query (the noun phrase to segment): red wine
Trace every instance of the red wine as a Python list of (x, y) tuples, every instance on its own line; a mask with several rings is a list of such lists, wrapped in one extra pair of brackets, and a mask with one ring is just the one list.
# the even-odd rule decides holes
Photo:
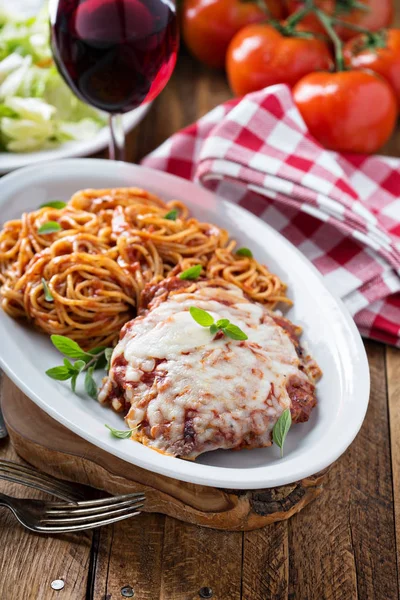
[(178, 41), (176, 16), (174, 5), (167, 0), (59, 0), (56, 11), (50, 9), (51, 23), (51, 40), (53, 55), (59, 70), (67, 83), (81, 100), (109, 113), (121, 113), (129, 111), (156, 97), (165, 86), (175, 66)]

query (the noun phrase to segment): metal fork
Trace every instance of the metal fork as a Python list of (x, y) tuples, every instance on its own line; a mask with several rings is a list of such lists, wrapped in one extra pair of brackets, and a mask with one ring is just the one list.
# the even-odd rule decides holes
[(46, 492), (69, 502), (74, 502), (85, 499), (82, 491), (77, 488), (74, 484), (58, 480), (35, 469), (24, 465), (9, 461), (0, 459), (0, 479), (20, 484)]
[(9, 509), (23, 526), (32, 531), (42, 533), (61, 533), (74, 532), (91, 529), (116, 522), (139, 514), (145, 500), (145, 494), (136, 493), (94, 500), (84, 501), (73, 504), (68, 504), (53, 502), (45, 502), (38, 500), (17, 499), (0, 493), (0, 505)]

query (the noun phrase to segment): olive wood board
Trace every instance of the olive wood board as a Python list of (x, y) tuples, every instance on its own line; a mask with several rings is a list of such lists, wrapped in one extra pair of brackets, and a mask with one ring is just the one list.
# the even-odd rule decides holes
[(31, 401), (11, 382), (7, 381), (7, 393), (3, 395), (2, 407), (9, 435), (17, 453), (30, 464), (54, 477), (94, 487), (114, 495), (141, 491), (146, 494), (145, 512), (165, 514), (189, 523), (220, 530), (245, 531), (257, 529), (275, 522), (288, 519), (321, 494), (328, 469), (294, 483), (269, 489), (247, 490), (223, 489), (183, 482), (146, 470), (124, 461), (96, 447), (58, 423)]

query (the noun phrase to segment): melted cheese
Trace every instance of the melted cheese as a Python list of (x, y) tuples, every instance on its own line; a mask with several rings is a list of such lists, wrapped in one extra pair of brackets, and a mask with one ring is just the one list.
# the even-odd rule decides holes
[[(128, 425), (135, 430), (133, 437), (164, 453), (192, 458), (203, 452), (219, 448), (257, 447), (270, 445), (272, 428), (282, 411), (291, 406), (286, 387), (287, 379), (291, 374), (307, 380), (307, 376), (299, 369), (299, 358), (293, 343), (285, 330), (278, 326), (265, 308), (246, 299), (238, 288), (233, 288), (203, 287), (192, 293), (177, 293), (128, 325), (124, 337), (114, 350), (109, 377), (102, 390), (100, 400), (105, 402), (122, 380), (124, 397), (132, 404), (127, 419)], [(189, 312), (191, 305), (208, 311), (216, 320), (226, 318), (243, 330), (249, 336), (247, 341), (235, 341), (225, 336), (216, 340), (208, 328), (202, 327), (194, 321)]]

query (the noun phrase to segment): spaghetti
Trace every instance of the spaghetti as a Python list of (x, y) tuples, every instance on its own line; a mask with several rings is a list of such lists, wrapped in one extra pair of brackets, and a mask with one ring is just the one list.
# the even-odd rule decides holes
[[(159, 282), (170, 274), (177, 274), (196, 264), (201, 264), (205, 275), (210, 279), (219, 278), (237, 285), (251, 298), (273, 308), (280, 302), (291, 303), (285, 294), (286, 287), (279, 278), (250, 256), (238, 256), (235, 252), (236, 242), (230, 239), (226, 231), (212, 224), (200, 222), (189, 215), (187, 207), (179, 201), (164, 202), (149, 192), (134, 188), (119, 188), (98, 190), (85, 190), (75, 193), (63, 209), (46, 207), (22, 215), (21, 219), (7, 222), (0, 233), (0, 298), (2, 307), (11, 317), (27, 319), (45, 333), (65, 335), (79, 342), (83, 348), (116, 343), (122, 325), (134, 316), (146, 284)], [(51, 222), (57, 226), (47, 234), (43, 226)]]

